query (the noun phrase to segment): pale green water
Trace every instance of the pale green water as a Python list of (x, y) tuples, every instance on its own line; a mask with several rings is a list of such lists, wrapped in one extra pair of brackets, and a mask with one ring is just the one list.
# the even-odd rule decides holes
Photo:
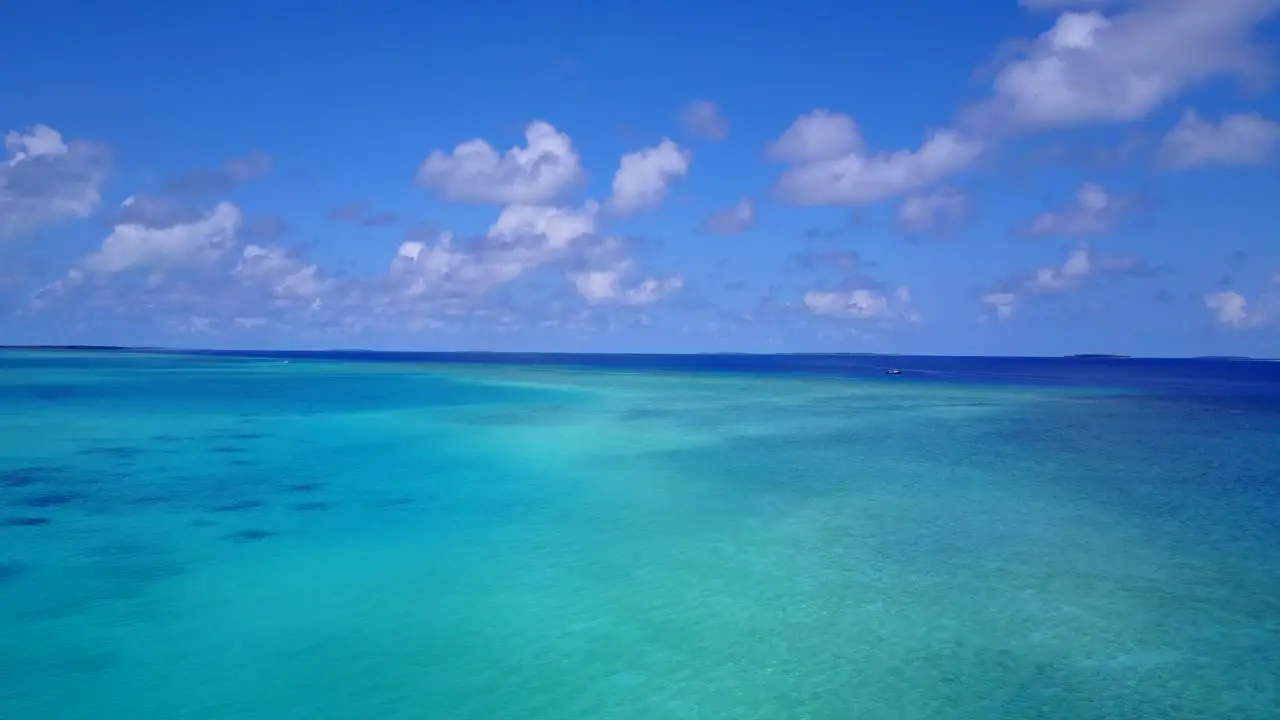
[(1250, 478), (1277, 478), (1277, 417), (1110, 394), (956, 385), (569, 370), (147, 358), (6, 355), (0, 363), (0, 718), (523, 718), (1048, 718), (1273, 718), (1280, 701), (1280, 548), (1274, 488), (1245, 487)]

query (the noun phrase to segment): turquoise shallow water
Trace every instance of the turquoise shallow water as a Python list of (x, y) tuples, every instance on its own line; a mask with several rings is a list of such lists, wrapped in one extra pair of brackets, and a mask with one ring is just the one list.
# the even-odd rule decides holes
[(917, 718), (1275, 718), (1280, 698), (1280, 410), (1237, 397), (1084, 386), (604, 368), (153, 355), (0, 353), (0, 718), (309, 718), (805, 718), (913, 720)]

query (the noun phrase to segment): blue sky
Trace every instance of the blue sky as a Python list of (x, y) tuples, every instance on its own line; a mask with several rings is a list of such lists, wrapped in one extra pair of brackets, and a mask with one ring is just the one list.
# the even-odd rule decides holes
[(1280, 0), (1038, 0), (881, 2), (456, 4), (364, 3), (153, 3), (134, 0), (115, 3), (8, 3), (0, 11), (9, 36), (0, 52), (0, 132), (7, 133), (0, 173), (0, 343), (86, 343), (215, 347), (639, 351), (820, 351), (990, 354), (1280, 355), (1280, 99), (1274, 83)]

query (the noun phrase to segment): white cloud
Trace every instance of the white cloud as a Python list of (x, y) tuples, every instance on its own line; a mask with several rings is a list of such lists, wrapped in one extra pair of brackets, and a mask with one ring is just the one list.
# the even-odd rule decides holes
[(1252, 323), (1257, 316), (1251, 312), (1247, 299), (1235, 291), (1224, 291), (1216, 293), (1206, 294), (1204, 298), (1205, 304), (1214, 314), (1219, 323), (1233, 327), (1244, 327)]
[(623, 304), (630, 305), (649, 305), (668, 297), (684, 288), (684, 280), (680, 274), (663, 278), (647, 278), (626, 290), (622, 299)]
[(863, 321), (874, 321), (890, 323), (900, 320), (917, 323), (922, 318), (914, 307), (909, 287), (901, 286), (890, 294), (871, 288), (858, 288), (840, 291), (809, 291), (803, 297), (804, 306), (813, 314), (827, 317)]
[(1163, 139), (1157, 153), (1157, 164), (1168, 169), (1186, 169), (1208, 166), (1246, 166), (1263, 164), (1273, 159), (1280, 148), (1280, 123), (1266, 119), (1257, 113), (1227, 115), (1217, 124), (1201, 119), (1194, 110), (1186, 110), (1180, 121)]
[(1248, 329), (1270, 324), (1280, 319), (1280, 272), (1272, 280), (1270, 287), (1266, 288), (1251, 301), (1242, 294), (1230, 290), (1207, 294), (1203, 297), (1206, 306), (1213, 314), (1218, 323), (1234, 329)]
[(597, 204), (590, 202), (578, 210), (546, 206), (513, 205), (504, 208), (484, 237), (468, 246), (460, 244), (452, 233), (443, 233), (432, 243), (414, 240), (403, 243), (391, 265), (390, 273), (411, 297), (451, 296), (460, 297), (477, 297), (500, 285), (513, 281), (527, 271), (569, 256), (574, 243), (592, 236), (596, 230)]
[(501, 155), (482, 138), (461, 143), (448, 153), (438, 150), (432, 151), (417, 171), (416, 181), (421, 186), (438, 191), (447, 200), (507, 204), (543, 204), (555, 201), (585, 177), (580, 160), (569, 137), (544, 121), (535, 121), (526, 128), (526, 147), (512, 147)]
[[(284, 325), (306, 332), (410, 331), (453, 328), (478, 319), (494, 331), (554, 320), (560, 329), (589, 328), (598, 317), (583, 313), (592, 305), (647, 306), (681, 290), (683, 276), (646, 277), (629, 254), (628, 242), (598, 235), (598, 204), (590, 202), (579, 208), (518, 204), (504, 206), (484, 236), (460, 239), (448, 232), (427, 239), (411, 231), (384, 272), (362, 277), (334, 276), (297, 254), (257, 239), (249, 243), (238, 208), (223, 202), (204, 215), (144, 212), (138, 220), (118, 224), (100, 247), (56, 281), (47, 284), (31, 299), (30, 310), (76, 317), (130, 315), (148, 318), (184, 332), (230, 333)], [(516, 290), (510, 286), (536, 269), (558, 264), (557, 278), (569, 275), (572, 283), (548, 285), (532, 278)]]
[(686, 131), (691, 137), (716, 141), (724, 140), (728, 132), (728, 123), (716, 103), (706, 100), (697, 100), (692, 102), (681, 111), (681, 121)]
[(25, 132), (11, 131), (4, 135), (4, 146), (9, 158), (0, 163), (0, 238), (31, 231), (68, 219), (89, 217), (100, 204), (102, 187), (111, 169), (110, 153), (105, 145), (85, 140), (64, 140), (59, 132), (47, 126), (37, 124)]
[(11, 157), (8, 163), (11, 167), (25, 161), (42, 158), (64, 157), (70, 153), (70, 149), (56, 130), (44, 125), (30, 127), (27, 133), (11, 131), (6, 134), (4, 144)]
[(1013, 316), (1019, 300), (1018, 294), (1006, 291), (998, 291), (984, 294), (981, 299), (982, 303), (990, 307), (999, 319), (1007, 319)]
[(1011, 318), (1028, 297), (1038, 295), (1055, 295), (1081, 290), (1100, 277), (1135, 273), (1143, 269), (1143, 259), (1137, 255), (1114, 255), (1097, 253), (1085, 244), (1071, 249), (1061, 265), (1042, 267), (1016, 277), (982, 296), (980, 301), (1001, 320)]
[(656, 146), (623, 155), (612, 182), (612, 197), (608, 203), (608, 209), (619, 215), (629, 215), (640, 210), (655, 207), (661, 203), (671, 183), (687, 174), (690, 164), (691, 154), (669, 139), (665, 138)]
[(1072, 202), (1063, 208), (1041, 213), (1020, 229), (1023, 234), (1035, 237), (1103, 235), (1112, 232), (1119, 218), (1134, 207), (1133, 198), (1126, 196), (1116, 196), (1109, 193), (1101, 185), (1086, 182), (1079, 187)]
[(861, 154), (865, 152), (865, 143), (853, 118), (847, 115), (822, 109), (818, 109), (796, 119), (779, 138), (768, 146), (766, 155), (773, 160), (796, 164), (803, 164), (838, 159), (851, 154)]
[(1042, 294), (1051, 294), (1067, 292), (1080, 287), (1095, 271), (1090, 249), (1084, 247), (1073, 249), (1061, 266), (1038, 268), (1023, 286), (1029, 291)]
[(263, 327), (270, 323), (269, 319), (262, 317), (235, 317), (233, 320), (233, 326), (237, 328), (246, 329), (253, 329)]
[(241, 257), (231, 274), (247, 283), (257, 284), (279, 298), (297, 298), (313, 300), (320, 298), (336, 285), (334, 281), (322, 275), (317, 265), (305, 262), (281, 248), (267, 247), (251, 244), (242, 248)]
[(81, 316), (113, 314), (156, 317), (173, 327), (188, 332), (220, 331), (231, 328), (247, 328), (243, 318), (262, 318), (303, 324), (318, 320), (326, 302), (340, 289), (338, 280), (325, 275), (319, 267), (279, 247), (241, 243), (242, 215), (237, 206), (224, 201), (202, 216), (155, 226), (133, 221), (116, 225), (101, 245), (60, 278), (42, 287), (31, 300), (31, 309), (46, 311), (64, 310)]
[(854, 205), (871, 203), (925, 188), (973, 165), (984, 152), (984, 145), (953, 130), (939, 130), (929, 133), (919, 149), (869, 155), (855, 122), (847, 116), (819, 110), (797, 119), (768, 150), (769, 157), (792, 164), (778, 180), (774, 191), (784, 201), (800, 205)]
[(919, 233), (931, 233), (944, 232), (957, 226), (968, 217), (970, 206), (968, 197), (963, 192), (953, 189), (945, 188), (928, 194), (919, 195), (908, 198), (899, 205), (895, 213), (895, 218), (899, 227), (905, 231)]
[(513, 205), (504, 208), (487, 233), (489, 237), (509, 243), (519, 239), (532, 237), (544, 238), (547, 249), (562, 249), (575, 239), (595, 233), (598, 205), (594, 202), (589, 202), (580, 210), (546, 206)]
[(242, 219), (241, 212), (235, 205), (223, 202), (204, 218), (156, 229), (139, 223), (116, 225), (97, 251), (85, 258), (82, 264), (86, 270), (104, 273), (115, 273), (137, 269), (159, 270), (210, 263), (223, 256), (233, 245)]
[(681, 290), (684, 285), (683, 277), (679, 275), (662, 278), (647, 278), (630, 286), (626, 286), (626, 279), (635, 271), (631, 260), (622, 260), (607, 267), (571, 272), (567, 276), (581, 297), (593, 304), (610, 303), (632, 306), (640, 306), (653, 304)]
[(748, 229), (755, 223), (756, 213), (754, 202), (749, 198), (744, 198), (733, 206), (717, 210), (711, 213), (702, 223), (702, 231), (710, 234), (721, 235), (730, 235), (742, 233)]
[(530, 266), (530, 262), (511, 253), (489, 253), (459, 246), (453, 233), (444, 233), (431, 244), (419, 241), (407, 241), (401, 244), (389, 268), (390, 278), (400, 283), (406, 296), (412, 298), (452, 296), (478, 297), (497, 286), (515, 279)]
[(1060, 14), (1054, 26), (1026, 45), (1025, 50), (1000, 68), (994, 79), (994, 97), (969, 109), (968, 119), (989, 130), (1032, 130), (1057, 128), (1090, 123), (1124, 122), (1139, 119), (1191, 88), (1225, 76), (1253, 82), (1265, 77), (1270, 64), (1266, 53), (1253, 37), (1255, 28), (1280, 7), (1274, 0), (1138, 0), (1116, 13), (1067, 11)]
[(565, 274), (575, 292), (590, 305), (617, 305), (637, 307), (655, 303), (683, 289), (683, 276), (637, 278), (639, 270), (622, 240), (597, 235), (597, 204), (589, 203), (580, 210), (548, 207), (512, 206), (505, 209), (483, 238), (464, 244), (447, 232), (434, 242), (405, 241), (391, 265), (390, 275), (398, 296), (390, 301), (405, 309), (415, 303), (426, 311), (434, 304), (450, 313), (483, 311), (481, 301), (493, 291), (543, 266), (558, 265), (571, 267)]

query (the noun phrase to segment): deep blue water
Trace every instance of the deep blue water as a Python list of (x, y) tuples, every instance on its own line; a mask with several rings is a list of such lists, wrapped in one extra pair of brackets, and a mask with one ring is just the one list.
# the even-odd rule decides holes
[(444, 354), (0, 351), (0, 718), (968, 718), (1275, 718), (1280, 685), (1280, 363), (1254, 361), (813, 356), (607, 356)]

